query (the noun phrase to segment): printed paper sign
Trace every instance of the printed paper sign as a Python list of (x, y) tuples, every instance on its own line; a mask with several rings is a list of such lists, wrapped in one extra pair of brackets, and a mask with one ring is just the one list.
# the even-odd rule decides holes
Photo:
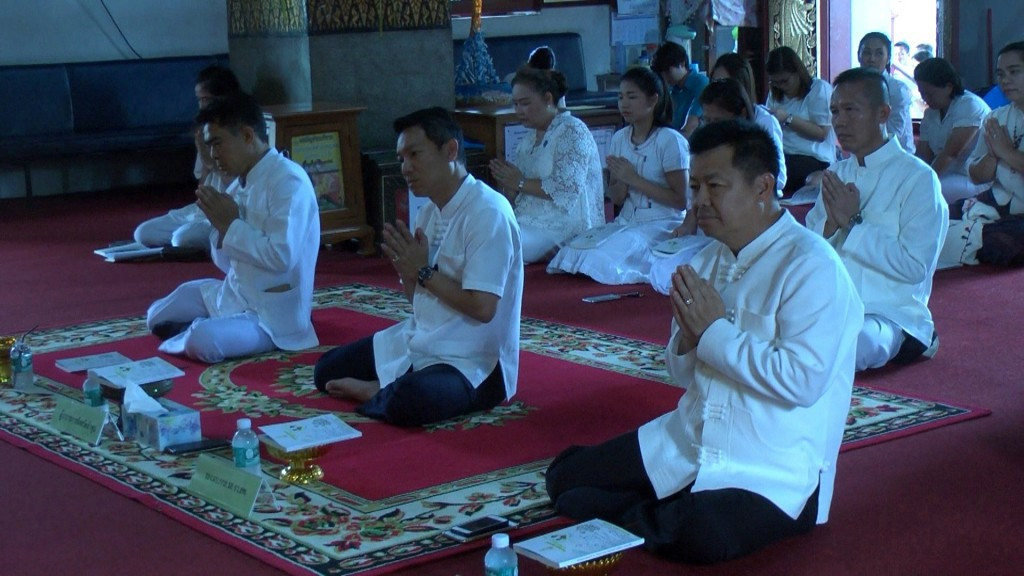
[(60, 432), (69, 434), (93, 445), (98, 445), (107, 417), (107, 410), (103, 407), (94, 407), (88, 406), (79, 401), (58, 395), (56, 399), (56, 406), (51, 422), (55, 429)]
[(248, 518), (258, 497), (263, 480), (261, 476), (256, 476), (234, 466), (233, 462), (207, 454), (200, 454), (189, 485), (188, 490), (225, 509), (241, 517)]

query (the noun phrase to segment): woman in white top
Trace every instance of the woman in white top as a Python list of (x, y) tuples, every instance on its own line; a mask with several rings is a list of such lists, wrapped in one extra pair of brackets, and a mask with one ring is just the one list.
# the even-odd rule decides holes
[(912, 97), (908, 87), (890, 74), (892, 46), (891, 40), (885, 34), (878, 32), (869, 32), (860, 41), (858, 52), (858, 61), (862, 67), (878, 71), (882, 74), (886, 81), (889, 93), (890, 116), (885, 124), (887, 136), (895, 137), (904, 150), (914, 153), (915, 149), (911, 111)]
[(928, 107), (923, 116), (916, 155), (931, 166), (939, 176), (944, 198), (950, 203), (978, 194), (989, 187), (989, 183), (975, 184), (971, 181), (967, 171), (968, 159), (985, 116), (990, 110), (989, 106), (980, 98), (964, 89), (960, 76), (949, 62), (940, 58), (931, 58), (919, 64), (914, 72), (919, 90)]
[[(750, 103), (758, 102), (753, 70), (749, 62), (742, 56), (736, 53), (727, 53), (719, 56), (711, 72), (712, 80), (731, 78), (737, 80), (745, 90)], [(746, 117), (763, 128), (770, 134), (779, 148), (780, 172), (776, 184), (780, 192), (785, 189), (787, 179), (782, 146), (783, 131), (779, 121), (765, 105), (757, 104), (752, 107), (753, 117)]]
[(831, 125), (830, 101), (833, 87), (827, 82), (810, 76), (805, 66), (791, 48), (783, 46), (770, 51), (767, 62), (770, 90), (766, 105), (782, 126), (787, 183), (783, 191), (790, 193), (804, 186), (809, 175), (824, 169), (836, 160), (836, 147)]
[[(650, 281), (655, 290), (662, 294), (669, 295), (671, 288), (671, 277), (678, 267), (686, 264), (705, 246), (711, 242), (696, 226), (696, 214), (689, 210), (682, 224), (672, 232), (677, 239), (655, 247), (656, 259), (651, 268)], [(754, 108), (745, 89), (736, 79), (723, 78), (714, 80), (705, 87), (700, 97), (700, 103), (702, 108), (701, 127), (729, 120), (745, 120), (753, 122), (754, 116)], [(771, 138), (778, 152), (777, 161), (781, 167), (784, 163), (782, 153), (781, 132), (775, 119), (769, 115), (777, 128), (774, 132), (759, 125)]]
[(513, 99), (517, 117), (530, 131), (518, 144), (514, 165), (502, 159), (493, 159), (489, 165), (492, 175), (514, 207), (521, 234), (524, 263), (547, 261), (567, 238), (605, 222), (600, 157), (593, 135), (583, 122), (566, 111), (559, 111), (555, 104), (566, 92), (566, 81), (563, 73), (523, 66), (513, 79)]
[(608, 179), (606, 194), (621, 210), (613, 223), (580, 234), (559, 250), (548, 266), (548, 273), (583, 273), (604, 284), (647, 283), (654, 254), (651, 247), (672, 237), (672, 231), (682, 222), (687, 200), (689, 148), (685, 138), (671, 127), (671, 102), (660, 77), (646, 67), (634, 67), (625, 72), (620, 81), (619, 110), (628, 125), (614, 134), (609, 145), (607, 161)]

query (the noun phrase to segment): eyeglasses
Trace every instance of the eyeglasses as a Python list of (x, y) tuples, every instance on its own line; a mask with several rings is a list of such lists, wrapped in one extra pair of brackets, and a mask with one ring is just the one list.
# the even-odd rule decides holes
[(791, 74), (786, 76), (769, 77), (768, 84), (776, 87), (788, 84), (793, 77)]

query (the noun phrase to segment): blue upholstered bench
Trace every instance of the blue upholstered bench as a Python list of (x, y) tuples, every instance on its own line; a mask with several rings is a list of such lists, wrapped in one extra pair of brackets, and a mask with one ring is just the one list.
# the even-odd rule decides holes
[(211, 64), (227, 65), (227, 55), (86, 63), (0, 67), (0, 163), (18, 165), (24, 169), (27, 196), (31, 196), (31, 164), (38, 160), (99, 154), (123, 153), (149, 149), (180, 149), (193, 147), (191, 128), (196, 109), (194, 82), (197, 72)]
[[(524, 64), (533, 49), (540, 46), (549, 46), (556, 55), (556, 68), (566, 76), (569, 91), (566, 96), (567, 106), (586, 105), (596, 105), (613, 107), (617, 105), (617, 93), (591, 92), (587, 90), (587, 75), (585, 66), (582, 39), (578, 33), (550, 33), (545, 34), (499, 37), (485, 36), (485, 41), (499, 78), (503, 79)], [(457, 65), (461, 60), (464, 40), (455, 40), (453, 44), (454, 60)]]

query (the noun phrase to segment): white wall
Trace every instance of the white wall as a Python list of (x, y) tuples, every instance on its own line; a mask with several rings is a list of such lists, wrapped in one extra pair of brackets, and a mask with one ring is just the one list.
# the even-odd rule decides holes
[[(16, 65), (132, 59), (136, 58), (107, 14), (99, 0), (0, 0), (0, 65)], [(106, 0), (106, 6), (129, 42), (143, 58), (219, 54), (228, 52), (227, 2), (208, 0)]]
[[(482, 30), (485, 37), (512, 36), (517, 35), (568, 32), (579, 33), (582, 39), (587, 77), (587, 88), (591, 91), (597, 91), (596, 75), (608, 73), (611, 69), (610, 26), (610, 10), (608, 6), (582, 6), (583, 7), (547, 8), (536, 14), (493, 17), (484, 17), (482, 25)], [(470, 18), (453, 18), (452, 23), (452, 39), (465, 39), (469, 35)]]

